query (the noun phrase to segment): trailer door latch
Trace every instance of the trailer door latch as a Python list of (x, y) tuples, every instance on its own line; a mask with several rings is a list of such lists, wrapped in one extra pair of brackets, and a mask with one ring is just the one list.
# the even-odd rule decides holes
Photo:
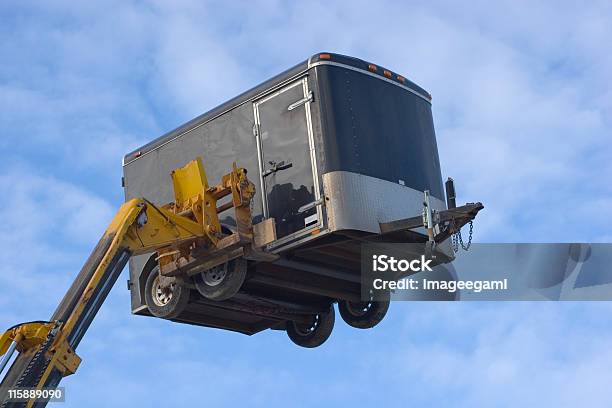
[(322, 205), (324, 201), (323, 198), (321, 198), (317, 200), (309, 203), (302, 206), (298, 209), (298, 213), (303, 213), (319, 205)]
[(309, 91), (308, 96), (300, 100), (295, 102), (288, 106), (287, 110), (290, 111), (295, 109), (305, 104), (314, 100), (314, 95), (312, 91)]
[(285, 163), (285, 161), (276, 162), (274, 161), (269, 161), (270, 168), (266, 170), (262, 174), (264, 178), (279, 171), (287, 169), (292, 167), (294, 165), (290, 162)]

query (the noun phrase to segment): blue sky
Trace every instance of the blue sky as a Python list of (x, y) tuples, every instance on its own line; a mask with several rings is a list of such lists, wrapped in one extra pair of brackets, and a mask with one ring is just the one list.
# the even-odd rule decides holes
[[(460, 201), (482, 201), (487, 206), (474, 227), (478, 242), (611, 242), (612, 221), (604, 215), (612, 210), (612, 144), (612, 90), (608, 79), (612, 68), (612, 7), (609, 2), (495, 2), (388, 2), (254, 2), (142, 1), (60, 2), (3, 1), (0, 7), (0, 186), (3, 196), (0, 206), (0, 326), (48, 317), (121, 202), (121, 158), (123, 154), (321, 50), (348, 54), (392, 68), (431, 92), (443, 173), (456, 179)], [(373, 331), (355, 331), (338, 320), (333, 336), (323, 347), (313, 350), (298, 349), (280, 332), (266, 332), (252, 337), (131, 316), (124, 273), (80, 347), (84, 361), (76, 375), (65, 380), (68, 407), (147, 406), (158, 403), (184, 406), (196, 399), (204, 405), (316, 406), (384, 403), (391, 406), (485, 405), (507, 406), (539, 404), (607, 406), (610, 399), (609, 368), (612, 364), (612, 307), (607, 303), (394, 303), (386, 320)]]

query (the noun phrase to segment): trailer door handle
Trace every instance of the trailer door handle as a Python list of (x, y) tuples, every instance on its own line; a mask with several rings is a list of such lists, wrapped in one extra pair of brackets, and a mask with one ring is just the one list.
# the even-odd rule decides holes
[(314, 100), (314, 96), (312, 91), (309, 91), (308, 96), (300, 100), (295, 102), (288, 106), (287, 110), (290, 111), (295, 109), (305, 104)]
[(317, 200), (310, 203), (306, 204), (302, 206), (298, 209), (298, 213), (302, 213), (314, 208), (319, 205), (323, 204), (323, 198), (321, 198)]
[(262, 173), (264, 178), (270, 175), (279, 171), (287, 169), (292, 167), (293, 164), (291, 162), (285, 163), (285, 161), (278, 162), (270, 161), (269, 163), (271, 167), (271, 168), (266, 170)]

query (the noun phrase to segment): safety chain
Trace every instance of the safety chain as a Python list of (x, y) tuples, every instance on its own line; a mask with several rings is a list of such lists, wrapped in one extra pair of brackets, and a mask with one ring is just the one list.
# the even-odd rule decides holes
[(457, 233), (452, 235), (452, 243), (454, 252), (457, 253), (459, 250), (459, 244), (464, 251), (468, 251), (470, 247), (472, 242), (473, 230), (473, 221), (469, 221), (469, 235), (467, 244), (464, 244), (460, 228)]

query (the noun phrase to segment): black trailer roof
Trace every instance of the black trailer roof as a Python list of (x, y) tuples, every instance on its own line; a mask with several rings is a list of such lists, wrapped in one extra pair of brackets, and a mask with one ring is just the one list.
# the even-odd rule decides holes
[(426, 100), (431, 101), (431, 95), (424, 89), (400, 75), (390, 70), (357, 58), (339, 54), (324, 52), (313, 55), (308, 59), (292, 67), (203, 114), (198, 116), (169, 132), (125, 155), (123, 161), (124, 165), (151, 151), (186, 132), (195, 126), (203, 124), (212, 120), (226, 112), (238, 106), (251, 100), (275, 87), (301, 75), (310, 68), (322, 64), (327, 64), (347, 67), (375, 75), (404, 87)]

